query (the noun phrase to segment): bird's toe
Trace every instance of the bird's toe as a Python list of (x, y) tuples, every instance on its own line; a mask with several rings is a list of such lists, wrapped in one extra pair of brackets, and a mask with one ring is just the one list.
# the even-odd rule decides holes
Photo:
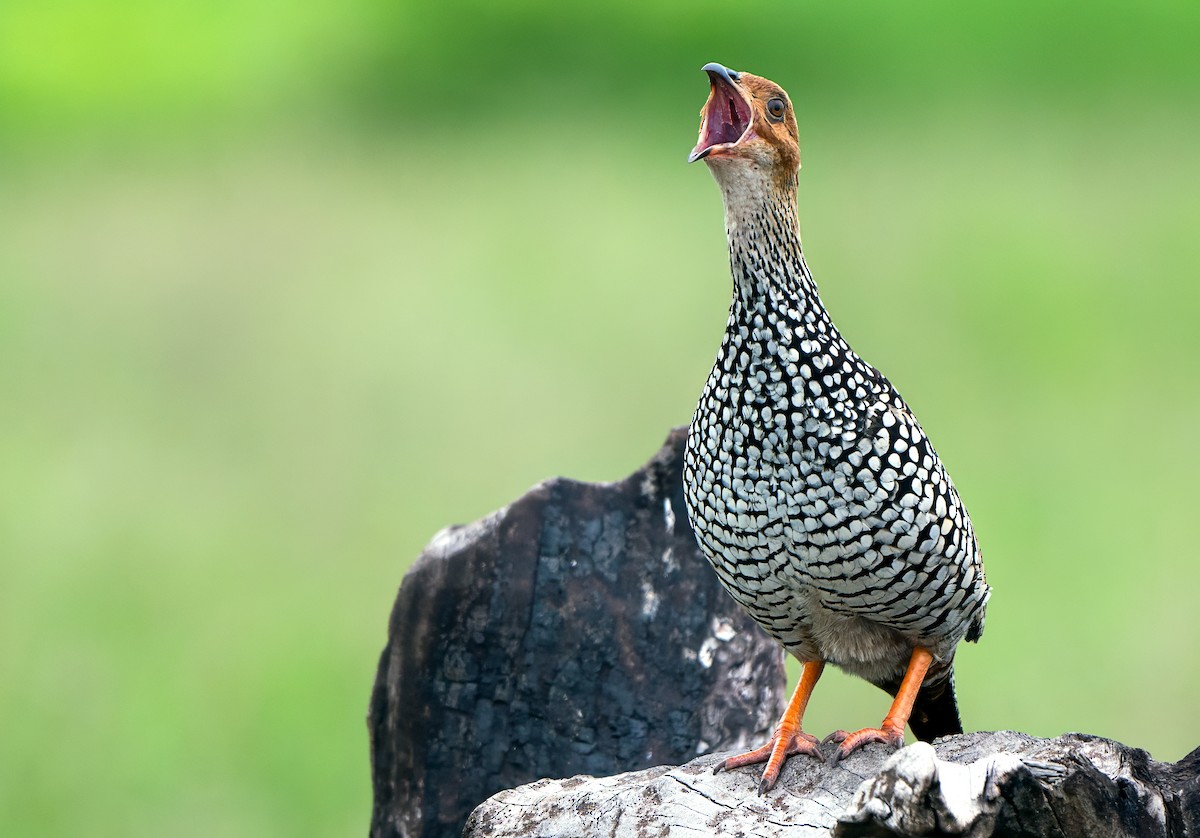
[[(877, 742), (889, 745), (898, 750), (904, 744), (903, 729), (885, 728), (865, 728), (850, 734), (840, 730), (827, 737), (827, 741), (836, 741), (840, 743), (834, 754), (834, 763), (846, 758), (855, 751), (867, 744)], [(839, 739), (831, 739), (836, 733), (841, 735)]]
[(832, 732), (823, 739), (821, 744), (840, 743), (850, 736), (850, 733), (844, 730), (839, 729)]

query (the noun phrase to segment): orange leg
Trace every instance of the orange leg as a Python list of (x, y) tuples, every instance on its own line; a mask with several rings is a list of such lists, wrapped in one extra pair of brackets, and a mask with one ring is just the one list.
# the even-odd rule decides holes
[(879, 728), (867, 728), (851, 733), (836, 731), (824, 740), (841, 742), (834, 760), (843, 759), (860, 747), (871, 742), (881, 742), (898, 748), (903, 746), (905, 729), (916, 697), (933, 657), (931, 653), (918, 645), (914, 650), (901, 684), (889, 711)]
[(812, 692), (823, 670), (824, 662), (819, 660), (804, 662), (800, 680), (795, 690), (771, 740), (763, 746), (747, 753), (729, 758), (716, 767), (715, 771), (726, 770), (752, 764), (767, 763), (759, 788), (759, 795), (764, 794), (772, 788), (776, 782), (783, 764), (788, 756), (805, 753), (823, 761), (816, 738), (802, 731), (801, 724), (803, 714)]

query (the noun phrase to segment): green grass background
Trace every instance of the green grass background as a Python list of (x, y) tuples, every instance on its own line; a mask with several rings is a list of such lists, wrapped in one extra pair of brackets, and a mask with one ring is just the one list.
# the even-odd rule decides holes
[[(0, 835), (361, 835), (371, 804), (364, 712), (391, 601), (404, 570), (438, 527), (480, 517), (549, 475), (615, 480), (638, 466), (691, 411), (720, 337), (729, 292), (719, 195), (704, 167), (684, 165), (708, 86), (698, 67), (713, 59), (778, 80), (797, 104), (804, 160), (800, 199), (807, 252), (829, 308), (858, 351), (889, 374), (922, 419), (970, 505), (995, 590), (983, 643), (960, 651), (959, 695), (968, 729), (1012, 728), (1047, 736), (1075, 729), (1117, 738), (1171, 761), (1200, 744), (1197, 510), (1200, 499), (1200, 141), (1200, 7), (1182, 2), (685, 3), (383, 2), (5, 0), (0, 14)], [(878, 722), (886, 699), (868, 686), (831, 672), (815, 694), (806, 726), (815, 732)]]

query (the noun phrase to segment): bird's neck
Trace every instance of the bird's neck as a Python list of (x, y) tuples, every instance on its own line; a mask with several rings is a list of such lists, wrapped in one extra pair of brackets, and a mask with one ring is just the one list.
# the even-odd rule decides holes
[(763, 304), (774, 305), (784, 304), (798, 311), (815, 314), (824, 310), (804, 257), (800, 235), (794, 179), (781, 185), (771, 181), (745, 181), (738, 185), (723, 185), (725, 220), (734, 290), (734, 305), (751, 310), (759, 309)]
[(794, 403), (795, 393), (819, 406), (847, 401), (847, 374), (864, 383), (878, 374), (852, 350), (832, 321), (819, 296), (802, 252), (793, 180), (792, 188), (764, 189), (758, 193), (725, 189), (726, 224), (734, 289), (726, 331), (711, 380), (726, 381), (731, 370), (739, 373), (749, 389), (785, 376), (798, 383), (775, 394)]

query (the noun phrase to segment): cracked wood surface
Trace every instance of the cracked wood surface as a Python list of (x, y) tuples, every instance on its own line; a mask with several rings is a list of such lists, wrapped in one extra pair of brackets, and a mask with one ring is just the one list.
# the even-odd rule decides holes
[(540, 781), (501, 793), (479, 806), (468, 821), (463, 838), (622, 836), (669, 838), (688, 836), (750, 836), (754, 838), (875, 838), (879, 836), (1089, 836), (1194, 836), (1200, 834), (1200, 748), (1175, 764), (1155, 763), (1145, 752), (1100, 738), (1075, 733), (1045, 740), (1010, 731), (951, 736), (934, 744), (917, 743), (891, 755), (883, 745), (870, 745), (837, 766), (800, 757), (788, 760), (777, 788), (763, 797), (757, 796), (758, 771), (751, 768), (716, 774), (712, 770), (728, 753), (711, 754), (675, 768), (663, 767), (599, 778), (587, 777)]

